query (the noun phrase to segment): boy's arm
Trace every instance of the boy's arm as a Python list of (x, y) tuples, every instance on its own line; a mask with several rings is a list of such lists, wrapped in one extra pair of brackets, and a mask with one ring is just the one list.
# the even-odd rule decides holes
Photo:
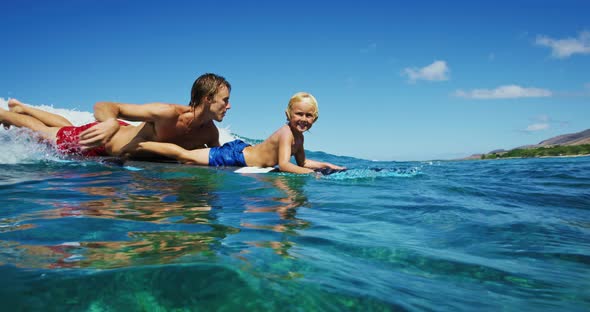
[[(279, 170), (284, 172), (299, 173), (305, 174), (314, 172), (313, 170), (296, 165), (290, 162), (291, 156), (291, 147), (292, 137), (287, 134), (282, 134), (279, 138), (279, 143), (278, 160)], [(305, 161), (305, 156), (302, 147), (295, 155), (296, 160), (298, 164), (301, 164), (301, 160)]]
[(310, 159), (305, 157), (305, 151), (302, 145), (295, 154), (295, 158), (297, 162), (298, 165), (305, 168), (313, 169), (317, 169), (328, 168), (336, 170), (342, 170), (346, 169), (345, 167), (341, 167), (327, 162), (321, 162)]
[(86, 149), (106, 144), (120, 128), (117, 118), (133, 121), (154, 121), (164, 119), (173, 118), (178, 115), (174, 106), (169, 104), (155, 103), (141, 105), (110, 102), (97, 102), (94, 107), (94, 114), (95, 118), (99, 123), (81, 133), (79, 143)]
[(149, 141), (138, 143), (138, 151), (145, 151), (161, 155), (170, 158), (175, 159), (183, 163), (195, 164), (200, 165), (208, 165), (208, 159), (209, 149), (187, 150), (175, 144)]
[(316, 169), (328, 168), (338, 170), (343, 170), (347, 168), (339, 166), (338, 166), (328, 162), (321, 162), (309, 159), (305, 159), (303, 167), (307, 168)]

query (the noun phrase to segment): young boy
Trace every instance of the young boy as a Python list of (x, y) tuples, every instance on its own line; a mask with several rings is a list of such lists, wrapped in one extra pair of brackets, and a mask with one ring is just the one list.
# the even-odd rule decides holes
[[(229, 142), (220, 147), (191, 150), (187, 150), (174, 144), (148, 141), (139, 143), (138, 149), (160, 154), (180, 161), (184, 163), (214, 166), (240, 166), (271, 167), (278, 164), (279, 171), (295, 173), (313, 173), (315, 169), (329, 168), (335, 170), (344, 170), (345, 168), (330, 163), (314, 161), (305, 157), (303, 133), (311, 128), (314, 122), (318, 119), (319, 113), (316, 99), (309, 93), (302, 92), (295, 94), (290, 100), (286, 112), (288, 123), (277, 130), (263, 142), (257, 145), (251, 146), (240, 140)], [(294, 154), (297, 166), (289, 161)]]

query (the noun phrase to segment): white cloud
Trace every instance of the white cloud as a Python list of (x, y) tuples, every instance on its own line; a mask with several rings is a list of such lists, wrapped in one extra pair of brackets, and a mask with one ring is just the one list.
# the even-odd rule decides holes
[(525, 132), (529, 132), (528, 133), (540, 131), (547, 130), (551, 128), (563, 128), (568, 126), (570, 122), (564, 121), (555, 120), (549, 116), (544, 114), (540, 115), (531, 118), (531, 123), (526, 128), (521, 131)]
[(538, 45), (550, 47), (552, 50), (552, 56), (558, 58), (566, 58), (571, 56), (574, 54), (590, 54), (590, 31), (584, 31), (579, 34), (578, 38), (554, 39), (547, 36), (538, 35), (536, 39), (536, 44)]
[(536, 88), (524, 88), (520, 86), (516, 85), (505, 85), (492, 90), (486, 89), (476, 89), (469, 91), (457, 90), (454, 96), (472, 99), (508, 99), (515, 98), (538, 97), (547, 97), (552, 96), (552, 92), (548, 90), (544, 89)]
[(528, 125), (526, 129), (523, 130), (526, 132), (533, 132), (545, 130), (550, 128), (550, 124), (553, 122), (549, 116), (547, 115), (539, 115), (532, 118), (532, 124)]
[(525, 130), (525, 131), (530, 132), (540, 131), (548, 129), (551, 126), (547, 123), (536, 123), (528, 126)]
[(407, 75), (410, 82), (414, 82), (418, 80), (439, 81), (444, 81), (449, 79), (448, 74), (450, 70), (445, 61), (436, 61), (431, 64), (425, 67), (421, 68), (405, 68), (401, 75)]

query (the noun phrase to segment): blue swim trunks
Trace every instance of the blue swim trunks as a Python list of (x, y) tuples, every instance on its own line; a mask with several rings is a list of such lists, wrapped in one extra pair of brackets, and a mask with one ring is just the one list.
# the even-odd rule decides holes
[(228, 142), (219, 147), (214, 147), (210, 149), (209, 154), (209, 166), (238, 166), (242, 167), (247, 166), (244, 158), (243, 151), (245, 147), (250, 145), (240, 140), (236, 140), (234, 141)]

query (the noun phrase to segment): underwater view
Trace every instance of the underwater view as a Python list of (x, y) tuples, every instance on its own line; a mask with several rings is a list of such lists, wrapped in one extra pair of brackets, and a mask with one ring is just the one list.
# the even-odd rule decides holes
[(64, 159), (15, 129), (0, 130), (0, 139), (4, 152), (0, 159), (0, 300), (8, 310), (73, 310), (111, 311), (182, 310), (413, 311), (527, 310), (544, 311), (588, 311), (590, 300), (590, 157), (470, 161), (378, 162), (307, 151), (309, 158), (345, 165), (349, 170), (329, 175), (299, 175), (283, 173), (239, 174), (232, 168), (210, 168), (177, 164), (128, 161), (122, 165), (99, 159)]
[(563, 1), (223, 1), (66, 0), (62, 1), (0, 1), (0, 36), (5, 44), (0, 61), (0, 228), (0, 312), (98, 311), (237, 311), (338, 312), (343, 311), (530, 312), (590, 312), (590, 0)]

